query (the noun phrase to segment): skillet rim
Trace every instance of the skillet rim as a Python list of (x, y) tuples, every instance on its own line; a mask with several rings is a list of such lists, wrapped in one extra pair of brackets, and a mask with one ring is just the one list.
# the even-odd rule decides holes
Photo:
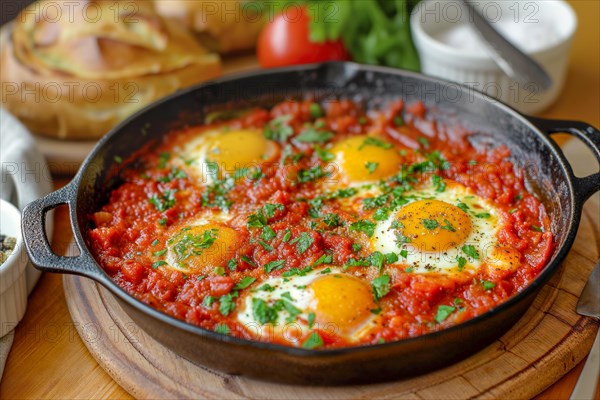
[[(263, 351), (269, 351), (305, 359), (315, 358), (323, 359), (350, 354), (385, 350), (393, 347), (412, 344), (421, 341), (435, 340), (439, 337), (461, 330), (466, 327), (480, 324), (524, 300), (528, 296), (537, 292), (557, 270), (572, 247), (580, 223), (582, 203), (575, 198), (577, 191), (574, 174), (562, 151), (552, 139), (524, 115), (507, 105), (481, 92), (461, 84), (427, 76), (419, 73), (386, 67), (360, 64), (352, 62), (329, 62), (239, 73), (204, 82), (174, 93), (148, 105), (122, 121), (102, 137), (85, 159), (74, 178), (64, 189), (68, 191), (68, 198), (74, 204), (70, 208), (71, 227), (80, 251), (84, 252), (94, 264), (97, 274), (86, 272), (79, 274), (98, 282), (133, 308), (164, 323), (206, 339), (243, 347), (247, 346)], [(544, 267), (537, 277), (522, 290), (497, 306), (467, 321), (434, 332), (390, 342), (349, 347), (323, 349), (319, 350), (294, 347), (225, 335), (185, 322), (153, 308), (129, 294), (112, 280), (96, 260), (88, 248), (87, 241), (79, 227), (77, 211), (82, 179), (95, 158), (103, 149), (106, 143), (119, 134), (128, 124), (174, 99), (205, 88), (236, 80), (274, 74), (294, 72), (310, 73), (328, 69), (340, 65), (345, 70), (350, 68), (356, 72), (371, 72), (405, 76), (441, 85), (450, 84), (471, 92), (478, 100), (490, 102), (504, 113), (514, 118), (535, 133), (558, 161), (563, 170), (568, 187), (570, 219), (567, 234), (561, 246), (555, 249), (552, 260)], [(102, 169), (110, 168), (111, 163)]]

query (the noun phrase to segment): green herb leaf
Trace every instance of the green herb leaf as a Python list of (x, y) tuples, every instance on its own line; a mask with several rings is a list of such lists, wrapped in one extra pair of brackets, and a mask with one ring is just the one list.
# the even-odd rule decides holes
[(374, 173), (377, 168), (379, 164), (378, 162), (373, 162), (367, 161), (365, 164), (365, 168), (369, 171), (369, 175), (370, 174)]
[(457, 257), (458, 267), (459, 271), (462, 271), (465, 266), (467, 262), (467, 259), (463, 257)]
[(209, 295), (205, 296), (202, 302), (202, 305), (207, 308), (210, 308), (212, 305), (216, 300), (213, 296)]
[(220, 297), (219, 302), (220, 302), (219, 309), (220, 313), (224, 316), (228, 316), (235, 308), (235, 303), (234, 298), (237, 297), (237, 292), (234, 292), (227, 294)]
[(532, 230), (536, 231), (537, 232), (543, 232), (542, 228), (539, 227), (535, 225), (531, 225)]
[(324, 131), (319, 131), (312, 127), (308, 127), (308, 128), (301, 132), (294, 140), (305, 143), (325, 143), (335, 136), (332, 132)]
[(423, 219), (422, 222), (426, 229), (431, 230), (432, 230), (438, 227), (439, 225), (439, 224), (436, 220), (428, 219)]
[(153, 263), (151, 267), (154, 269), (158, 268), (160, 266), (168, 264), (165, 261), (161, 260), (159, 261), (157, 261)]
[(228, 335), (230, 332), (229, 327), (225, 324), (217, 324), (215, 327), (214, 331), (221, 334)]
[(299, 237), (298, 237), (290, 242), (292, 244), (297, 243), (296, 247), (299, 254), (302, 254), (313, 244), (314, 240), (312, 236), (306, 232), (302, 232)]
[(444, 225), (441, 226), (441, 229), (447, 230), (453, 232), (457, 231), (456, 230), (452, 225), (447, 219), (444, 219)]
[(306, 349), (313, 349), (321, 347), (325, 344), (324, 343), (320, 335), (316, 332), (312, 332), (308, 338), (303, 342), (302, 347)]
[(437, 313), (435, 317), (435, 321), (439, 323), (440, 323), (447, 319), (456, 309), (455, 307), (444, 305), (440, 305), (438, 308)]
[(281, 269), (284, 265), (285, 264), (285, 260), (275, 260), (277, 261), (272, 261), (264, 265), (264, 267), (263, 267), (265, 272), (268, 273), (272, 272), (272, 271)]
[(362, 220), (355, 222), (350, 225), (350, 230), (364, 232), (368, 237), (372, 237), (374, 233), (376, 226), (376, 224), (370, 221), (366, 220)]
[(390, 285), (391, 277), (388, 275), (383, 275), (376, 278), (371, 282), (372, 290), (375, 300), (377, 301), (379, 300), (389, 293), (390, 289)]
[(461, 249), (466, 255), (476, 260), (480, 258), (479, 254), (476, 248), (472, 245), (463, 245)]
[(374, 137), (367, 137), (359, 147), (358, 149), (359, 151), (363, 149), (364, 147), (369, 146), (373, 146), (382, 148), (386, 149), (390, 149), (393, 147), (391, 144), (381, 140)]
[(485, 291), (487, 291), (493, 289), (496, 285), (490, 281), (482, 280), (481, 282)]
[(256, 279), (256, 278), (245, 276), (234, 286), (233, 290), (239, 290), (244, 289), (251, 285)]
[(269, 307), (265, 301), (261, 299), (256, 298), (252, 298), (252, 309), (254, 317), (257, 320), (262, 324), (272, 323), (277, 320), (277, 311), (273, 307)]
[(264, 127), (263, 131), (264, 137), (270, 140), (281, 142), (285, 142), (289, 137), (293, 135), (293, 130), (288, 124), (292, 116), (290, 115), (282, 115), (272, 120), (267, 124)]

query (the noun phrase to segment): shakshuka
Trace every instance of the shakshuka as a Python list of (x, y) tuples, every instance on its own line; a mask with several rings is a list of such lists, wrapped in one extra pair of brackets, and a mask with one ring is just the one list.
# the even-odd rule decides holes
[(220, 334), (311, 349), (356, 346), (400, 340), (447, 328), (489, 311), (528, 285), (546, 264), (554, 248), (549, 218), (541, 202), (526, 188), (523, 173), (509, 161), (510, 152), (505, 146), (473, 145), (467, 131), (442, 125), (429, 117), (423, 103), (392, 102), (377, 111), (348, 100), (329, 101), (322, 104), (307, 100), (282, 102), (270, 109), (259, 108), (208, 114), (205, 124), (167, 133), (161, 143), (128, 161), (115, 156), (115, 163), (123, 163), (122, 182), (110, 193), (108, 202), (90, 217), (89, 242), (98, 262), (119, 286), (136, 298), (169, 315)]

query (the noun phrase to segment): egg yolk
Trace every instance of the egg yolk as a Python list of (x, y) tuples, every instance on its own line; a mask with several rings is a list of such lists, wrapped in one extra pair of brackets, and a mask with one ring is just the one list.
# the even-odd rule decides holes
[(490, 254), (487, 260), (492, 267), (495, 268), (508, 271), (513, 271), (517, 269), (521, 263), (521, 253), (517, 250), (509, 247), (497, 245), (491, 249)]
[(186, 272), (197, 273), (209, 273), (217, 266), (222, 265), (234, 256), (236, 248), (240, 246), (242, 242), (242, 238), (236, 230), (230, 227), (217, 223), (209, 223), (205, 225), (187, 227), (180, 230), (174, 237), (167, 241), (167, 262), (172, 268)]
[(399, 232), (409, 239), (411, 245), (422, 251), (442, 251), (456, 247), (463, 243), (470, 234), (472, 227), (471, 219), (467, 213), (452, 204), (437, 200), (421, 200), (409, 204), (401, 208), (397, 213), (397, 218), (400, 227)]
[(357, 135), (341, 141), (337, 143), (332, 147), (331, 151), (336, 157), (332, 164), (334, 172), (334, 177), (337, 176), (344, 180), (346, 184), (353, 182), (363, 182), (380, 180), (388, 177), (398, 172), (398, 167), (401, 162), (401, 158), (395, 148), (389, 143), (382, 139), (364, 135)]
[(352, 334), (373, 317), (372, 311), (377, 308), (369, 287), (359, 279), (350, 275), (342, 274), (329, 274), (318, 278), (308, 286), (315, 294), (309, 308), (315, 312), (315, 320), (322, 328), (328, 325), (339, 333), (344, 334)]
[[(234, 131), (208, 133), (199, 145), (201, 156), (205, 163), (210, 163), (218, 167), (218, 176), (221, 177), (229, 175), (242, 168), (250, 168), (259, 167), (262, 162), (267, 161), (274, 158), (277, 153), (277, 145), (273, 142), (266, 139), (261, 131), (253, 130), (238, 130)], [(211, 168), (207, 166), (207, 173), (212, 173)]]

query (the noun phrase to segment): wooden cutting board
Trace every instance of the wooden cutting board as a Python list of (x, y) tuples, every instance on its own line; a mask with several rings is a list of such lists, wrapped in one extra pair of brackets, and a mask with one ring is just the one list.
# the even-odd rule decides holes
[(484, 397), (482, 398), (531, 398), (556, 381), (582, 360), (589, 351), (598, 328), (597, 320), (577, 315), (574, 310), (581, 291), (599, 255), (600, 244), (598, 204), (588, 201), (574, 246), (560, 269), (540, 292), (531, 308), (509, 332), (480, 352), (450, 367), (411, 379), (382, 384), (338, 387), (306, 387), (269, 383), (221, 373), (196, 365), (178, 356), (157, 342), (135, 325), (108, 291), (90, 280), (74, 276), (64, 276), (65, 295), (71, 315), (81, 337), (91, 353), (112, 378), (133, 396), (140, 398), (212, 398), (217, 399), (244, 398), (279, 399), (283, 398), (306, 399), (339, 399), (392, 398), (439, 399)]

